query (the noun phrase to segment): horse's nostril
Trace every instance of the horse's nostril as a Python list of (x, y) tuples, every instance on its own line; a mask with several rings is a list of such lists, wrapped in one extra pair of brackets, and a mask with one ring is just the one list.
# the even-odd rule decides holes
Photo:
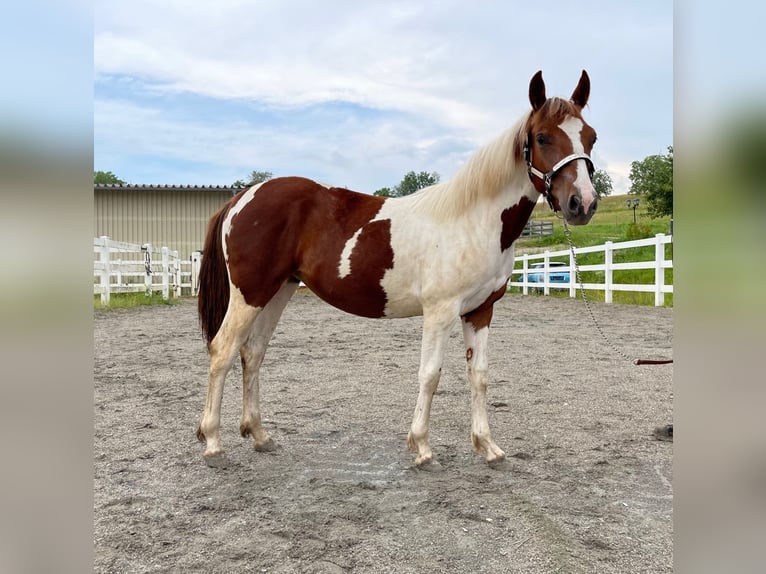
[(569, 210), (571, 213), (575, 213), (579, 211), (581, 204), (581, 200), (579, 196), (575, 195), (570, 196), (568, 203)]

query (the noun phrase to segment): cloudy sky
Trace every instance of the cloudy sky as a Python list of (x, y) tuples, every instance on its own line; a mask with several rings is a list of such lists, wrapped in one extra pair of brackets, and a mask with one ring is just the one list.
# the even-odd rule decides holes
[(591, 100), (584, 117), (598, 130), (599, 140), (593, 154), (596, 167), (610, 173), (617, 193), (628, 192), (630, 162), (664, 152), (673, 144), (673, 7), (667, 0), (634, 2), (550, 0), (546, 2), (491, 1), (322, 1), (186, 0), (121, 2), (104, 0), (94, 3), (94, 169), (113, 172), (130, 183), (224, 185), (247, 177), (252, 170), (272, 171), (275, 175), (300, 175), (370, 193), (381, 187), (396, 185), (407, 171), (437, 171), (446, 181), (475, 149), (496, 137), (528, 109), (528, 83), (534, 72), (542, 69), (549, 95), (570, 96), (583, 68), (592, 78)]

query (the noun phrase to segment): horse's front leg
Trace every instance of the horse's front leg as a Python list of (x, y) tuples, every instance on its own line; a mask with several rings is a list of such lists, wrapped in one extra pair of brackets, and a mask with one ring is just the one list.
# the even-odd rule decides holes
[(471, 437), (474, 450), (478, 453), (485, 454), (488, 463), (499, 462), (505, 458), (505, 454), (493, 441), (490, 433), (486, 402), (486, 392), (488, 381), (488, 341), (489, 325), (492, 315), (492, 307), (467, 314), (462, 317), (462, 324), (466, 353), (467, 375), (471, 392), (471, 408), (472, 426)]
[(437, 389), (440, 378), (445, 348), (451, 330), (458, 317), (454, 314), (435, 314), (424, 312), (421, 358), (419, 373), (419, 391), (410, 432), (407, 439), (408, 448), (417, 454), (415, 462), (418, 466), (428, 465), (433, 459), (433, 454), (428, 441), (430, 412), (433, 396)]

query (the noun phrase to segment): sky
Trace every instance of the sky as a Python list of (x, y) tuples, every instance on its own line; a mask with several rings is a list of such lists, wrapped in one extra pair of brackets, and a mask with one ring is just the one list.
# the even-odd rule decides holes
[(408, 171), (437, 171), (445, 182), (475, 150), (497, 137), (529, 109), (528, 82), (535, 72), (542, 69), (549, 96), (570, 96), (584, 68), (591, 78), (591, 98), (583, 117), (599, 132), (593, 163), (612, 177), (615, 194), (628, 193), (631, 162), (666, 152), (673, 143), (673, 4), (665, 0), (635, 2), (553, 0), (546, 2), (491, 1), (285, 1), (221, 0), (216, 2), (189, 0), (119, 2), (102, 0), (94, 3), (94, 43), (93, 136), (94, 170), (110, 171), (132, 184), (229, 185), (256, 170), (273, 172), (274, 176), (299, 175), (368, 193), (398, 184)]

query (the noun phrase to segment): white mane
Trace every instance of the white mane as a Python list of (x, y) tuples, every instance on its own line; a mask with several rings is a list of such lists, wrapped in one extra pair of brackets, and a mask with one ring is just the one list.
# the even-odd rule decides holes
[(403, 199), (411, 201), (413, 210), (441, 219), (452, 219), (464, 213), (478, 200), (494, 197), (503, 191), (522, 170), (526, 176), (526, 167), (524, 163), (522, 150), (526, 135), (527, 123), (532, 110), (526, 113), (510, 128), (505, 131), (495, 140), (476, 151), (449, 181), (439, 183), (425, 188)]

